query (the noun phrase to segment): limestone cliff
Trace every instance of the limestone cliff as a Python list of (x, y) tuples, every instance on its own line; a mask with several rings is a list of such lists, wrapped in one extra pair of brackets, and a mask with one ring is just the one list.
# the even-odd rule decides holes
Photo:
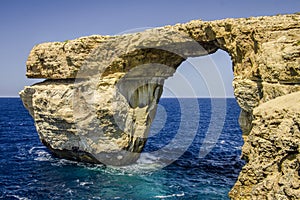
[(299, 179), (300, 165), (300, 116), (300, 92), (296, 92), (291, 94), (279, 97), (262, 104), (255, 108), (253, 114), (253, 128), (247, 137), (245, 137), (245, 143), (243, 147), (243, 157), (248, 163), (243, 169), (235, 186), (231, 191), (230, 195), (237, 198), (254, 197), (257, 199), (300, 199), (300, 183)]
[[(295, 93), (291, 96), (284, 96), (290, 93), (300, 91), (300, 14), (269, 16), (241, 19), (227, 19), (207, 22), (199, 20), (195, 20), (188, 23), (148, 30), (138, 33), (116, 36), (90, 36), (68, 41), (39, 44), (31, 50), (27, 63), (27, 78), (46, 78), (46, 81), (25, 88), (20, 95), (26, 107), (35, 120), (36, 127), (42, 142), (57, 155), (62, 157), (90, 162), (118, 165), (128, 164), (137, 160), (146, 140), (151, 123), (156, 111), (156, 105), (162, 91), (164, 80), (172, 75), (176, 69), (186, 58), (210, 54), (220, 49), (228, 52), (232, 59), (234, 75), (233, 87), (236, 98), (241, 108), (240, 124), (243, 131), (245, 142), (243, 156), (247, 162), (230, 194), (233, 199), (253, 198), (258, 194), (260, 198), (299, 199), (299, 111), (295, 108), (299, 107), (299, 93)], [(278, 104), (278, 110), (273, 106)], [(262, 172), (270, 170), (267, 174)]]

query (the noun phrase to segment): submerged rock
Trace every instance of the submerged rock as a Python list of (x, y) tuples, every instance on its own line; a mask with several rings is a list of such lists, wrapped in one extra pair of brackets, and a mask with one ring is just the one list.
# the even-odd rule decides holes
[(50, 150), (60, 157), (88, 162), (112, 165), (127, 165), (136, 161), (145, 144), (151, 123), (154, 118), (158, 101), (162, 93), (164, 80), (173, 75), (179, 65), (187, 58), (211, 54), (220, 49), (228, 52), (232, 59), (234, 76), (233, 86), (235, 96), (241, 108), (240, 123), (245, 139), (243, 155), (247, 162), (230, 194), (233, 199), (250, 199), (256, 195), (262, 198), (299, 199), (299, 115), (300, 67), (300, 14), (293, 14), (265, 17), (255, 17), (243, 19), (227, 19), (208, 22), (197, 20), (182, 24), (147, 30), (143, 32), (117, 36), (90, 36), (67, 41), (46, 43), (35, 46), (30, 53), (27, 63), (27, 78), (46, 78), (46, 81), (25, 88), (20, 94), (24, 104), (34, 119), (40, 139)]

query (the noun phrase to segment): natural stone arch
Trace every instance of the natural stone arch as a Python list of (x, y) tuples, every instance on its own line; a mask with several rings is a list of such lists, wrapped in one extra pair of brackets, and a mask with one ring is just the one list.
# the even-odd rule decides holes
[[(95, 159), (95, 152), (104, 152), (99, 156), (106, 156), (105, 151), (109, 153), (113, 163), (118, 164), (133, 162), (138, 158), (138, 154), (126, 156), (131, 152), (140, 152), (144, 142), (136, 138), (143, 138), (151, 121), (151, 117), (144, 117), (155, 111), (155, 104), (160, 93), (156, 91), (158, 83), (148, 87), (154, 97), (140, 104), (141, 99), (134, 96), (132, 101), (126, 93), (123, 88), (122, 96), (112, 98), (112, 94), (116, 91), (115, 83), (122, 79), (133, 67), (145, 62), (149, 57), (152, 64), (155, 59), (174, 69), (187, 57), (197, 56), (212, 53), (219, 49), (226, 51), (232, 59), (234, 75), (233, 83), (235, 96), (242, 110), (240, 121), (244, 136), (245, 144), (242, 152), (248, 162), (244, 168), (237, 183), (231, 193), (231, 198), (239, 198), (257, 195), (266, 198), (285, 196), (291, 198), (299, 198), (299, 190), (288, 181), (279, 181), (280, 177), (285, 177), (282, 173), (282, 169), (289, 171), (296, 176), (299, 169), (286, 166), (282, 166), (287, 158), (299, 165), (299, 147), (278, 142), (272, 146), (274, 136), (270, 135), (266, 138), (257, 131), (258, 121), (265, 118), (258, 110), (260, 105), (277, 97), (298, 91), (300, 87), (299, 66), (299, 24), (300, 14), (240, 19), (230, 19), (208, 22), (197, 20), (187, 23), (150, 30), (140, 33), (118, 36), (95, 36), (85, 37), (70, 41), (40, 44), (34, 47), (29, 56), (27, 63), (27, 77), (32, 78), (47, 78), (47, 81), (26, 88), (20, 94), (25, 105), (33, 117), (41, 140), (56, 154), (63, 157), (91, 162), (99, 162), (99, 158)], [(87, 98), (90, 94), (84, 90), (89, 83), (80, 81), (88, 77), (93, 77), (98, 70), (97, 66), (105, 66), (102, 76), (98, 78), (96, 87), (102, 97), (101, 104), (93, 105), (96, 112), (92, 114), (88, 112), (74, 118), (74, 111), (78, 109), (89, 110), (89, 103), (83, 99), (77, 99), (82, 107), (73, 105), (74, 90), (80, 84), (80, 89)], [(90, 124), (94, 120), (99, 120), (106, 126), (96, 131), (102, 131), (104, 135), (103, 140), (93, 141), (94, 133), (89, 130), (80, 135), (78, 131), (78, 124)], [(294, 123), (287, 125), (295, 136), (288, 139), (292, 144), (299, 139), (299, 130), (296, 125), (299, 118), (288, 115)], [(195, 51), (192, 45), (178, 37), (171, 37), (174, 33), (181, 33), (202, 46), (205, 51)], [(110, 113), (109, 104), (113, 104), (112, 100), (117, 100), (125, 112)], [(123, 116), (119, 118), (126, 125), (119, 131), (114, 124), (115, 120), (112, 116)], [(173, 45), (177, 46), (174, 54), (160, 50)], [(273, 171), (269, 173), (259, 173), (268, 169), (266, 163), (271, 163)], [(285, 123), (276, 118), (278, 123), (270, 124), (270, 129)], [(277, 113), (289, 109), (288, 105), (283, 105), (284, 110), (278, 105)], [(174, 70), (167, 70), (159, 73), (166, 73), (166, 77), (171, 76)], [(111, 58), (107, 63), (101, 63), (104, 58)], [(86, 71), (78, 77), (78, 69)], [(96, 60), (89, 56), (94, 53), (98, 56)], [(261, 143), (259, 137), (263, 138), (268, 146)], [(152, 108), (153, 112), (145, 109), (145, 105)], [(143, 125), (136, 124), (135, 116)], [(84, 146), (80, 142), (83, 137), (86, 142)], [(260, 154), (260, 150), (270, 152), (266, 154)], [(298, 99), (294, 98), (293, 102), (298, 105)], [(139, 110), (131, 114), (132, 108)], [(282, 142), (286, 138), (276, 137)], [(85, 65), (86, 60), (93, 65)], [(112, 56), (120, 53), (117, 59)], [(273, 152), (272, 147), (280, 149)], [(271, 151), (274, 157), (268, 156)], [(178, 58), (176, 54), (184, 55)], [(162, 32), (163, 38), (158, 37)], [(79, 79), (74, 83), (75, 77)], [(280, 166), (278, 170), (273, 167)], [(143, 88), (137, 90), (143, 92)], [(274, 132), (276, 136), (281, 134)]]

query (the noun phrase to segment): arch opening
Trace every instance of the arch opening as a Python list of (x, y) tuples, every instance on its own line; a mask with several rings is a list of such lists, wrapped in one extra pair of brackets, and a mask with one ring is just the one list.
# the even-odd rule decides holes
[[(165, 168), (167, 174), (175, 180), (183, 176), (189, 177), (183, 184), (178, 186), (183, 187), (196, 195), (205, 195), (203, 191), (209, 190), (214, 191), (220, 190), (226, 196), (235, 183), (242, 168), (245, 163), (241, 158), (241, 148), (243, 144), (242, 132), (238, 122), (239, 115), (241, 110), (233, 94), (233, 74), (230, 57), (226, 51), (219, 50), (215, 53), (207, 56), (189, 58), (179, 66), (173, 76), (167, 79), (164, 84), (163, 93), (158, 105), (155, 117), (152, 123), (148, 139), (144, 148), (141, 160), (159, 160), (162, 162), (168, 162), (173, 157), (168, 154), (171, 152), (181, 151), (185, 150), (179, 158), (170, 165)], [(170, 151), (164, 154), (153, 154), (152, 152), (162, 148), (173, 140), (175, 136), (180, 130), (180, 123), (187, 123), (193, 126), (197, 126), (193, 140), (187, 148), (185, 146), (188, 135), (177, 143)], [(216, 133), (217, 137), (207, 137), (209, 134), (209, 123), (216, 124), (212, 121), (212, 107), (219, 104), (222, 105), (222, 101), (226, 102), (225, 112), (226, 116), (220, 135)], [(220, 74), (225, 88), (218, 88), (218, 84), (215, 83), (216, 71)], [(203, 158), (199, 152), (205, 147), (209, 151)], [(195, 118), (196, 111), (199, 111), (199, 116)], [(190, 127), (193, 131), (195, 127)], [(196, 105), (193, 101), (197, 101)], [(218, 119), (222, 120), (222, 116)]]

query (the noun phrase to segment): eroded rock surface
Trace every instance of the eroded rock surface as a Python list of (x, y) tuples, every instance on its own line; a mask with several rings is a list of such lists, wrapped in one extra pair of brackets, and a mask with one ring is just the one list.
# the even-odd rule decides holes
[(231, 192), (229, 196), (239, 199), (300, 199), (300, 182), (299, 178), (300, 166), (300, 105), (300, 92), (296, 92), (291, 94), (279, 97), (262, 104), (255, 108), (253, 114), (253, 127), (249, 135), (244, 136), (243, 156), (247, 163), (242, 170), (238, 180)]
[[(243, 154), (247, 162), (230, 194), (233, 199), (253, 198), (258, 195), (264, 198), (299, 198), (299, 146), (299, 127), (297, 123), (299, 111), (293, 108), (299, 106), (299, 101), (294, 101), (294, 107), (289, 107), (277, 98), (300, 90), (300, 14), (269, 16), (241, 19), (226, 19), (207, 22), (199, 20), (195, 20), (188, 23), (147, 30), (143, 32), (118, 36), (90, 36), (68, 41), (39, 44), (31, 50), (27, 63), (27, 78), (45, 78), (47, 81), (31, 86), (27, 86), (20, 94), (24, 104), (34, 119), (41, 141), (58, 156), (83, 161), (119, 165), (129, 164), (137, 160), (146, 140), (148, 132), (156, 111), (156, 106), (162, 92), (164, 80), (173, 75), (177, 67), (188, 57), (202, 56), (213, 53), (219, 49), (226, 51), (232, 58), (234, 77), (233, 85), (236, 98), (242, 110), (240, 118), (240, 123), (245, 139)], [(266, 168), (270, 174), (255, 174)], [(293, 97), (297, 97), (300, 93), (294, 93), (292, 97), (288, 96), (287, 102)], [(279, 110), (274, 111), (274, 104), (268, 102), (276, 102)], [(261, 165), (266, 162), (270, 164), (270, 168)], [(279, 121), (272, 125), (272, 120)], [(294, 150), (288, 151), (289, 146)]]

